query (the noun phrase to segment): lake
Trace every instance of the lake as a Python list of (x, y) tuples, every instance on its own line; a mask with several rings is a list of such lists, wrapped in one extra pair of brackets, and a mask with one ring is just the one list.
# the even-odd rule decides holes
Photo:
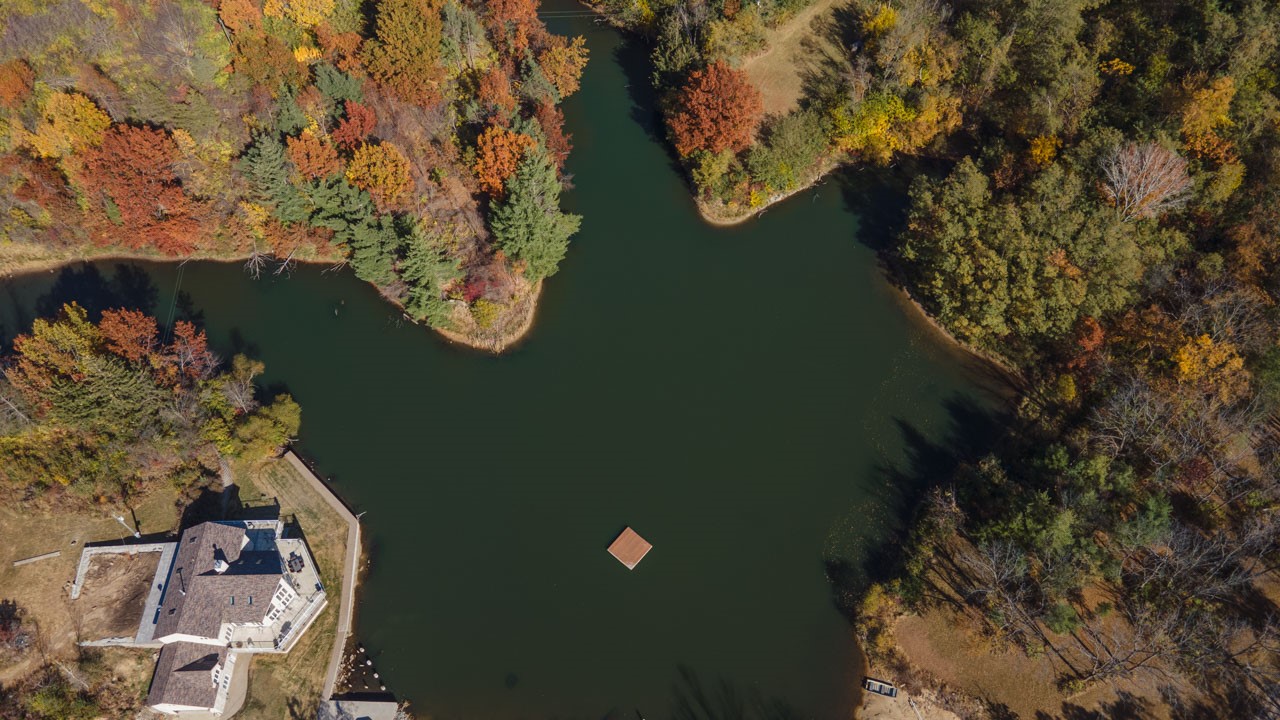
[[(885, 567), (875, 559), (924, 485), (945, 467), (951, 446), (982, 435), (987, 410), (995, 405), (983, 372), (926, 328), (888, 283), (876, 257), (901, 217), (902, 193), (881, 188), (867, 175), (834, 178), (737, 228), (715, 228), (702, 223), (664, 145), (654, 138), (643, 51), (603, 25), (565, 15), (552, 29), (586, 34), (592, 58), (579, 92), (564, 106), (575, 147), (568, 166), (575, 185), (565, 202), (586, 220), (559, 274), (548, 281), (532, 335), (499, 358), (461, 348), (412, 323), (349, 273), (302, 266), (286, 277), (248, 278), (238, 264), (103, 264), (7, 280), (1, 318), (6, 339), (67, 298), (98, 306), (124, 302), (146, 306), (161, 318), (196, 316), (224, 356), (240, 350), (266, 361), (265, 384), (291, 392), (304, 409), (298, 448), (364, 518), (371, 564), (362, 589), (357, 631), (390, 688), (436, 720), (539, 718), (847, 718), (857, 695), (860, 659), (842, 608), (846, 592)], [(629, 524), (655, 546), (637, 569), (628, 572), (604, 548)]]

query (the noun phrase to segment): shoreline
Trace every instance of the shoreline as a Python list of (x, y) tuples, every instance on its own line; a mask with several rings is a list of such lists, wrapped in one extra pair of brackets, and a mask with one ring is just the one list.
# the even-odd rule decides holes
[(500, 334), (492, 339), (469, 335), (464, 332), (442, 328), (431, 328), (448, 341), (475, 349), (489, 352), (495, 355), (500, 355), (513, 348), (526, 338), (534, 327), (539, 302), (545, 280), (538, 281), (520, 302), (527, 307), (520, 322), (513, 330)]
[[(194, 255), (184, 258), (108, 250), (99, 254), (90, 254), (71, 257), (46, 257), (17, 262), (14, 267), (9, 267), (0, 272), (0, 279), (6, 280), (44, 273), (51, 273), (74, 264), (121, 261), (134, 262), (147, 262), (182, 265), (188, 262), (208, 262), (224, 264), (243, 262), (249, 258), (248, 254), (221, 256)], [(382, 289), (369, 283), (383, 300), (401, 311), (404, 316), (416, 325), (421, 325), (452, 343), (460, 344), (478, 350), (500, 354), (524, 338), (532, 328), (537, 302), (541, 292), (542, 281), (539, 281), (532, 294), (532, 306), (517, 332), (500, 337), (496, 342), (469, 335), (465, 333), (433, 327), (409, 316), (405, 311), (404, 304), (385, 294)], [(306, 265), (320, 266), (324, 265), (335, 266), (345, 264), (345, 259), (338, 257), (316, 257), (300, 258), (294, 257), (290, 262)]]
[(924, 327), (944, 345), (996, 370), (1009, 385), (1021, 392), (1021, 386), (1025, 385), (1025, 379), (1020, 371), (1010, 365), (1005, 358), (972, 346), (958, 339), (948, 330), (904, 287), (898, 283), (890, 282), (892, 291)]
[(833, 172), (850, 164), (848, 160), (839, 160), (831, 158), (819, 163), (813, 175), (792, 189), (770, 196), (759, 208), (748, 208), (747, 211), (722, 215), (716, 214), (711, 205), (697, 195), (693, 195), (694, 204), (702, 221), (710, 226), (724, 228), (738, 226), (755, 218), (773, 206), (794, 196), (811, 189)]

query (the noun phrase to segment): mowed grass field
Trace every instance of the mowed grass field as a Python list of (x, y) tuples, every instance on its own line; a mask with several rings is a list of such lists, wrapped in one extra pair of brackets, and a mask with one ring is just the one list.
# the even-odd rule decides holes
[(250, 668), (249, 690), (243, 709), (236, 717), (248, 720), (313, 717), (319, 702), (336, 630), (342, 583), (342, 567), (347, 545), (347, 525), (285, 460), (276, 460), (257, 468), (236, 467), (235, 477), (242, 501), (250, 506), (270, 503), (273, 498), (279, 503), (282, 518), (296, 517), (315, 559), (329, 602), (317, 619), (287, 655), (256, 655)]

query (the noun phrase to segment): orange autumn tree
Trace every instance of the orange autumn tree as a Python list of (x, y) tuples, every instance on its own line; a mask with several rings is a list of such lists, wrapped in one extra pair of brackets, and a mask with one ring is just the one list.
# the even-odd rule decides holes
[(308, 179), (320, 179), (333, 174), (341, 169), (341, 163), (336, 148), (310, 130), (305, 130), (297, 137), (288, 137), (286, 141), (288, 155), (300, 172)]
[(16, 59), (0, 64), (0, 106), (8, 108), (14, 108), (21, 104), (30, 94), (34, 85), (34, 75), (29, 65), (23, 59)]
[[(185, 194), (173, 168), (179, 151), (171, 137), (162, 130), (118, 125), (104, 136), (100, 146), (86, 154), (78, 185), (91, 197), (95, 197), (112, 223), (98, 239), (106, 243), (119, 243), (135, 249), (150, 247), (170, 255), (187, 254), (196, 248), (199, 226), (195, 218), (200, 205)], [(120, 225), (120, 231), (114, 231), (114, 224)]]
[(379, 209), (384, 211), (394, 208), (408, 189), (410, 182), (409, 162), (396, 147), (388, 143), (374, 144), (365, 144), (359, 147), (354, 154), (346, 172), (346, 178), (351, 184), (368, 192)]
[(490, 125), (479, 138), (474, 169), (482, 189), (492, 196), (497, 197), (504, 195), (506, 181), (514, 174), (521, 159), (526, 151), (536, 146), (536, 141), (529, 136), (495, 125)]
[(745, 72), (733, 69), (723, 62), (718, 61), (705, 69), (694, 71), (679, 92), (676, 101), (676, 111), (669, 117), (669, 124), (677, 151), (684, 157), (700, 150), (718, 153), (728, 149), (740, 151), (749, 146), (759, 125), (763, 109), (761, 94), (750, 82)]
[(512, 116), (518, 107), (518, 101), (511, 90), (511, 78), (506, 69), (500, 64), (496, 64), (479, 77), (476, 94), (476, 102), (485, 113), (504, 126), (508, 125)]
[(521, 58), (530, 45), (541, 41), (546, 32), (537, 16), (538, 0), (489, 0), (485, 5), (488, 11), (486, 18), (486, 22), (498, 46), (511, 58)]
[(548, 102), (542, 102), (535, 107), (534, 117), (538, 122), (544, 134), (546, 147), (549, 156), (555, 164), (558, 170), (561, 170), (571, 150), (571, 136), (565, 133), (563, 128), (565, 119), (562, 111), (553, 104)]
[(438, 0), (382, 0), (377, 7), (375, 38), (365, 43), (365, 65), (371, 77), (398, 99), (424, 107), (433, 107), (442, 101), (441, 88), (445, 78), (445, 70), (439, 61), (442, 32), (442, 2)]
[(219, 16), (225, 25), (232, 31), (237, 33), (257, 27), (263, 20), (262, 12), (253, 0), (222, 0), (218, 7)]
[(132, 362), (145, 358), (155, 352), (157, 343), (157, 324), (154, 318), (140, 311), (125, 309), (103, 311), (98, 327), (108, 350)]

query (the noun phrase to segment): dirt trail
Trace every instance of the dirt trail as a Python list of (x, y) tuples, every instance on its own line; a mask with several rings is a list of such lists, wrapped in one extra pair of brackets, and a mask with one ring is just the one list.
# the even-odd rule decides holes
[(828, 40), (823, 31), (833, 10), (848, 0), (817, 0), (790, 20), (766, 33), (767, 51), (744, 61), (743, 68), (763, 95), (765, 113), (785, 113), (795, 108), (802, 95), (804, 68), (825, 53), (834, 53), (839, 50)]

